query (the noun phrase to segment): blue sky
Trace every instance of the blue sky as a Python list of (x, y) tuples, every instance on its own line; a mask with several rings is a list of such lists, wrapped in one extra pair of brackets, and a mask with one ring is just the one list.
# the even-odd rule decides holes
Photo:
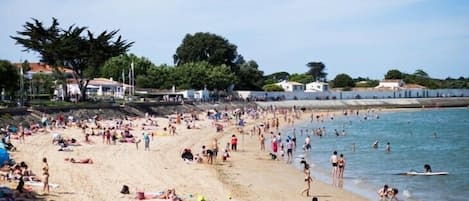
[(327, 67), (328, 79), (333, 79), (338, 73), (346, 73), (354, 77), (360, 76), (381, 79), (388, 70), (395, 68), (407, 73), (412, 73), (419, 69), (426, 71), (430, 76), (439, 78), (469, 76), (469, 1), (459, 0), (332, 0), (325, 1), (305, 0), (282, 1), (278, 0), (239, 0), (233, 1), (209, 0), (43, 0), (1, 0), (0, 5), (0, 59), (5, 59), (15, 62), (27, 58), (30, 62), (39, 60), (38, 54), (22, 52), (22, 47), (15, 45), (10, 36), (21, 30), (26, 21), (36, 18), (50, 25), (51, 17), (56, 17), (64, 28), (72, 24), (87, 26), (94, 32), (118, 29), (124, 38), (135, 43), (129, 52), (148, 58), (156, 64), (172, 64), (172, 56), (186, 34), (198, 32), (210, 32), (223, 36), (238, 47), (238, 52), (248, 60), (256, 60), (265, 74), (282, 71), (293, 73), (302, 73), (307, 71), (306, 63), (310, 61), (323, 61)]

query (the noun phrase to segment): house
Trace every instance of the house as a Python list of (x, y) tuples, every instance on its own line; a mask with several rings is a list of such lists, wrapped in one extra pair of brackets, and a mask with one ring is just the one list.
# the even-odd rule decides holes
[(283, 91), (292, 92), (303, 92), (304, 90), (304, 85), (301, 83), (284, 80), (284, 81), (275, 84), (280, 86), (285, 90)]
[(401, 79), (385, 79), (381, 81), (380, 81), (378, 86), (374, 88), (377, 88), (386, 89), (397, 90), (403, 88), (405, 84), (403, 80)]
[[(36, 62), (34, 63), (29, 63), (29, 71), (25, 72), (24, 73), (28, 79), (32, 79), (32, 76), (37, 73), (51, 74), (54, 73), (55, 69), (51, 66), (47, 64), (43, 63)], [(67, 78), (72, 78), (74, 73), (73, 70), (63, 67), (58, 67), (57, 69), (66, 75)], [(21, 63), (14, 63), (12, 64), (18, 68), (18, 69), (21, 68), (23, 64)]]
[(313, 82), (306, 84), (306, 87), (305, 92), (325, 92), (329, 91), (329, 87), (328, 83), (318, 81), (314, 81), (316, 82)]
[[(115, 81), (111, 77), (110, 79), (104, 78), (96, 78), (89, 81), (86, 90), (86, 94), (89, 96), (111, 97), (119, 99), (123, 99), (125, 95), (132, 87), (132, 86)], [(67, 79), (67, 91), (70, 96), (78, 96), (82, 94), (77, 83), (75, 79)], [(62, 86), (60, 85), (55, 89), (54, 95), (58, 98), (63, 98), (63, 93)]]

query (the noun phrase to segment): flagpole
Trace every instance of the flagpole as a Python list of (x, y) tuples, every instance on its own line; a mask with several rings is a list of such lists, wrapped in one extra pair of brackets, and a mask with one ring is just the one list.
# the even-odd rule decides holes
[(122, 90), (122, 95), (125, 101), (125, 68), (123, 68), (122, 71), (122, 88), (121, 92)]
[(24, 78), (23, 65), (21, 65), (20, 70), (20, 89), (21, 101), (20, 106), (23, 106), (24, 102), (24, 80), (23, 80)]
[(135, 95), (135, 79), (134, 66), (134, 62), (133, 59), (131, 64), (132, 76), (132, 87), (133, 85), (132, 91), (132, 95)]

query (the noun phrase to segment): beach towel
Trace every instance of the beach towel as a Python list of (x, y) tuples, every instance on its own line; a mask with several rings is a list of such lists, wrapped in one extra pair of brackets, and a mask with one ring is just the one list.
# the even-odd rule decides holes
[[(44, 184), (42, 182), (34, 181), (25, 181), (25, 185), (33, 186), (37, 186), (42, 187)], [(49, 187), (56, 188), (60, 187), (59, 186), (59, 184), (55, 184), (49, 183)]]

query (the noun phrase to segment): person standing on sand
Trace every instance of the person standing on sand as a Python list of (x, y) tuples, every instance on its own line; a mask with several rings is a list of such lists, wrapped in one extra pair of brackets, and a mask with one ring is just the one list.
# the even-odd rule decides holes
[(143, 135), (145, 147), (144, 148), (145, 151), (149, 151), (150, 149), (149, 150), (150, 137), (148, 133), (144, 133)]
[(277, 136), (273, 136), (272, 143), (272, 151), (275, 156), (277, 156), (274, 158), (277, 158), (278, 146), (278, 141), (276, 137)]
[(263, 134), (260, 134), (259, 138), (261, 151), (265, 151), (265, 138)]
[(218, 146), (218, 142), (216, 138), (215, 138), (212, 143), (212, 148), (213, 156), (215, 159), (216, 160), (218, 153), (219, 148)]
[(233, 151), (237, 151), (237, 141), (238, 141), (237, 137), (233, 134), (231, 140), (231, 150)]
[(287, 154), (288, 160), (287, 158), (287, 163), (291, 163), (292, 161), (292, 159), (293, 155), (292, 157), (293, 146), (294, 146), (293, 142), (288, 139), (286, 141)]
[(43, 159), (42, 173), (43, 175), (43, 192), (45, 193), (47, 189), (47, 193), (49, 193), (49, 167), (47, 162), (47, 158), (45, 156)]
[(335, 178), (337, 177), (338, 168), (337, 167), (338, 163), (337, 165), (338, 160), (337, 155), (337, 151), (334, 151), (330, 158), (330, 161), (332, 165), (332, 177)]
[(340, 154), (340, 156), (337, 163), (338, 163), (338, 177), (339, 179), (343, 179), (343, 176), (346, 162), (344, 158), (344, 155), (342, 154)]

